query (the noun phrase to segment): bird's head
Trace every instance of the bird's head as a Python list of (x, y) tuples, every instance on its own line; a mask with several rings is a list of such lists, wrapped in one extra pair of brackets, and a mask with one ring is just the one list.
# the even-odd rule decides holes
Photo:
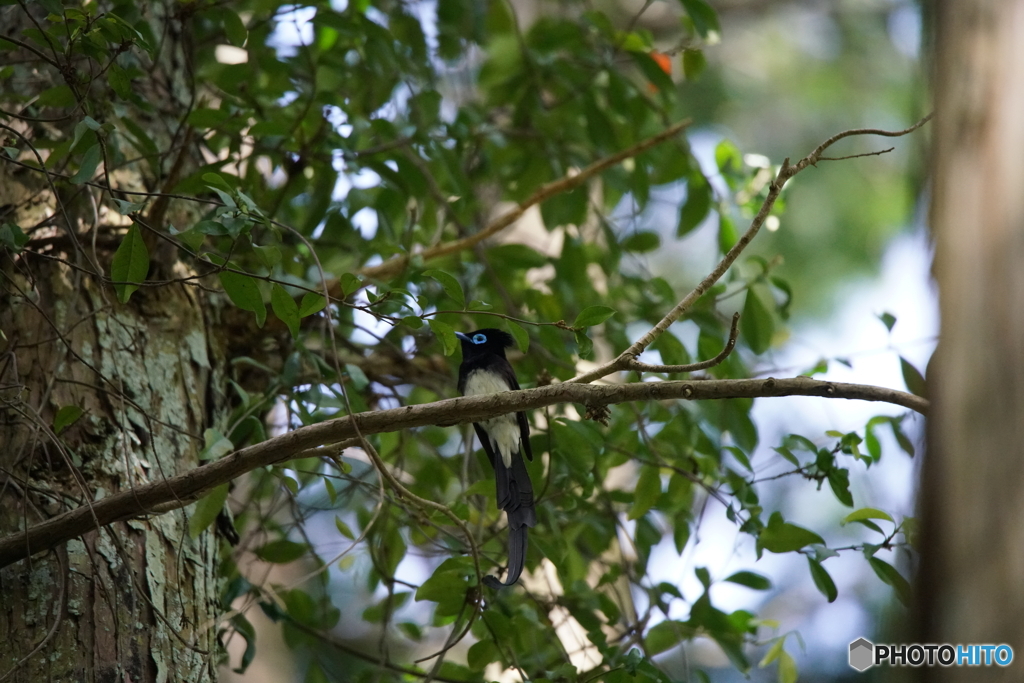
[(504, 357), (504, 350), (513, 346), (515, 342), (512, 336), (503, 330), (488, 328), (469, 333), (456, 332), (456, 336), (460, 339), (464, 358), (468, 358), (488, 353)]

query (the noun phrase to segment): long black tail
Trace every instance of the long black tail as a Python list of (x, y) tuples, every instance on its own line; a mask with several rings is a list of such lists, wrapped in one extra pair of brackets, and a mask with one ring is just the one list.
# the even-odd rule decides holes
[(484, 578), (484, 583), (490, 587), (497, 588), (514, 584), (520, 576), (524, 568), (528, 542), (528, 528), (537, 524), (532, 485), (521, 453), (517, 453), (513, 456), (511, 469), (506, 468), (499, 457), (494, 463), (496, 475), (497, 503), (507, 514), (509, 530), (509, 550), (508, 573), (504, 584), (490, 576)]

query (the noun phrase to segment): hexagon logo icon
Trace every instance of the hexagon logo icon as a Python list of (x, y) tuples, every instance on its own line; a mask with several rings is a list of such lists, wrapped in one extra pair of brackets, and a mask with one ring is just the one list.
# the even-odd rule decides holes
[(849, 648), (849, 665), (861, 673), (873, 665), (873, 643), (862, 637), (850, 643)]

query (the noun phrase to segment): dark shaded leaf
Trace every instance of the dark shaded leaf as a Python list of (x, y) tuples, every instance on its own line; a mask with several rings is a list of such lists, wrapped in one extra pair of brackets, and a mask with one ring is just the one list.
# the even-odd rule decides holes
[(144, 281), (149, 269), (149, 254), (141, 235), (138, 227), (133, 224), (116, 251), (111, 264), (111, 276), (118, 299), (122, 303), (126, 304), (132, 293), (138, 289), (139, 285), (134, 283), (140, 283)]
[(754, 572), (748, 571), (739, 571), (726, 578), (725, 581), (742, 585), (755, 590), (770, 590), (772, 586), (771, 582), (768, 578)]
[(83, 409), (74, 405), (67, 405), (60, 408), (57, 412), (54, 418), (52, 427), (54, 433), (59, 435), (62, 431), (76, 422), (84, 413)]
[(272, 541), (255, 550), (255, 554), (260, 558), (268, 562), (282, 564), (294, 561), (302, 557), (307, 551), (307, 546), (304, 544), (293, 542), (286, 539), (281, 539)]
[(465, 296), (461, 285), (455, 277), (443, 271), (435, 269), (424, 271), (423, 276), (432, 278), (441, 284), (446, 293), (456, 304), (459, 309), (465, 309)]
[(914, 394), (921, 397), (927, 398), (927, 387), (925, 379), (921, 373), (907, 360), (900, 355), (900, 360), (902, 375), (905, 383), (909, 391)]
[(836, 585), (830, 575), (820, 562), (808, 556), (808, 562), (811, 575), (816, 587), (827, 599), (829, 603), (836, 601), (838, 593)]
[(300, 321), (299, 308), (294, 299), (281, 285), (275, 283), (272, 288), (271, 295), (271, 303), (275, 314), (288, 328), (294, 338), (297, 338), (299, 334), (299, 325)]
[(263, 297), (256, 280), (250, 276), (240, 273), (224, 270), (217, 275), (225, 291), (233, 303), (241, 309), (255, 313), (258, 326), (262, 327), (265, 321), (267, 312)]

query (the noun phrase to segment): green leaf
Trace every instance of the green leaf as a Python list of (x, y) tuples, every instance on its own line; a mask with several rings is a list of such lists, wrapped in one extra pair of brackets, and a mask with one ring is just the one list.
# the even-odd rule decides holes
[(189, 533), (192, 538), (196, 538), (214, 522), (224, 507), (229, 491), (229, 483), (225, 483), (216, 487), (197, 502), (194, 510), (189, 520)]
[(578, 349), (578, 356), (582, 359), (587, 359), (591, 357), (593, 349), (593, 342), (584, 331), (575, 331), (574, 336)]
[(771, 312), (763, 299), (761, 291), (762, 287), (758, 285), (753, 285), (748, 289), (741, 319), (741, 331), (744, 340), (755, 354), (760, 355), (769, 349), (774, 332), (775, 323)]
[(776, 639), (758, 665), (759, 668), (765, 668), (778, 658), (784, 650), (785, 638), (784, 636)]
[(804, 528), (784, 521), (780, 512), (772, 512), (768, 524), (760, 533), (757, 540), (757, 548), (762, 548), (774, 553), (782, 553), (795, 551), (811, 544), (825, 544), (824, 540), (817, 534)]
[(634, 503), (628, 514), (628, 520), (635, 520), (647, 513), (656, 503), (661, 493), (661, 481), (659, 468), (647, 465), (641, 466), (641, 472), (634, 493)]
[(485, 639), (479, 641), (471, 646), (467, 654), (467, 663), (470, 669), (474, 671), (483, 671), (486, 666), (492, 662), (501, 660), (500, 652), (494, 641), (490, 639)]
[(216, 460), (220, 458), (224, 455), (233, 451), (235, 447), (232, 441), (223, 435), (219, 430), (212, 428), (207, 428), (204, 432), (204, 447), (198, 457), (199, 461), (212, 460)]
[(314, 314), (324, 309), (326, 305), (326, 300), (324, 296), (315, 292), (306, 292), (303, 297), (299, 305), (298, 312), (300, 319)]
[[(101, 128), (100, 124), (91, 117), (85, 116), (83, 120), (76, 124), (72, 141), (71, 149), (75, 150), (82, 139), (89, 131), (96, 132)], [(94, 135), (90, 138), (95, 140)]]
[(29, 238), (21, 229), (17, 224), (8, 222), (0, 225), (0, 244), (5, 245), (16, 253), (20, 251), (29, 240)]
[(909, 391), (914, 394), (921, 397), (927, 398), (927, 387), (925, 379), (921, 373), (908, 361), (904, 357), (900, 356), (901, 369), (904, 381)]
[(723, 213), (720, 213), (719, 218), (718, 244), (721, 252), (726, 253), (738, 242), (739, 236), (738, 232), (732, 219)]
[(849, 507), (853, 507), (854, 503), (849, 487), (849, 473), (847, 469), (843, 468), (833, 468), (828, 471), (827, 478), (831, 489), (841, 503)]
[(798, 668), (794, 659), (789, 653), (783, 650), (779, 657), (778, 675), (779, 683), (796, 683), (799, 676)]
[(234, 190), (219, 173), (208, 172), (201, 175), (201, 179), (209, 186), (213, 189), (218, 189), (229, 194)]
[(526, 245), (520, 244), (505, 244), (487, 249), (488, 257), (493, 263), (504, 264), (524, 270), (543, 266), (549, 262), (549, 258)]
[(894, 519), (887, 512), (873, 508), (861, 508), (846, 516), (841, 520), (840, 524), (844, 526), (849, 523), (869, 519), (882, 519), (894, 523)]
[(101, 160), (102, 150), (98, 142), (86, 151), (78, 170), (70, 180), (71, 184), (82, 184), (91, 180)]
[(798, 459), (791, 451), (788, 447), (782, 446), (784, 447), (774, 447), (772, 449), (793, 465), (800, 468), (800, 463)]
[(286, 539), (279, 539), (268, 543), (255, 550), (255, 554), (260, 558), (268, 562), (282, 564), (292, 562), (300, 558), (306, 554), (308, 547), (304, 544), (297, 543)]
[(275, 314), (289, 329), (293, 338), (297, 338), (299, 334), (299, 326), (300, 322), (299, 307), (292, 296), (279, 284), (275, 283), (272, 288), (271, 295), (271, 303)]
[(687, 198), (680, 211), (676, 235), (682, 237), (689, 233), (705, 219), (711, 207), (711, 189), (705, 178), (699, 171), (695, 170), (688, 175), (687, 186)]
[(701, 37), (706, 39), (713, 33), (720, 33), (720, 28), (717, 13), (706, 0), (681, 0), (683, 6)]
[(868, 559), (869, 564), (881, 580), (885, 583), (893, 587), (897, 597), (903, 605), (909, 606), (911, 599), (911, 589), (909, 584), (905, 578), (890, 564), (876, 557), (870, 556)]
[(877, 316), (883, 323), (886, 327), (890, 333), (897, 320), (895, 316), (888, 312), (885, 312)]
[(345, 365), (345, 368), (350, 380), (357, 391), (361, 391), (369, 385), (369, 380), (360, 366), (349, 363)]
[(671, 331), (666, 331), (650, 346), (651, 350), (658, 351), (661, 356), (662, 363), (668, 365), (685, 365), (690, 364), (692, 359), (685, 347)]
[(124, 216), (142, 210), (145, 206), (145, 202), (134, 202), (113, 198), (112, 200), (115, 204), (120, 215)]
[(514, 338), (520, 351), (525, 354), (529, 350), (530, 339), (528, 333), (525, 328), (516, 323), (511, 321), (507, 321), (507, 325), (510, 332)]
[(255, 245), (254, 243), (253, 248), (254, 252), (262, 264), (269, 269), (273, 268), (281, 262), (282, 256), (280, 247), (276, 245)]
[(355, 540), (355, 536), (350, 528), (340, 517), (336, 515), (335, 518), (335, 523), (336, 527), (341, 534), (347, 538), (351, 540)]
[(233, 46), (242, 47), (246, 42), (248, 35), (247, 29), (238, 14), (226, 7), (222, 7), (222, 16), (225, 33)]
[(605, 321), (617, 312), (615, 309), (601, 305), (594, 305), (581, 310), (572, 326), (578, 328), (595, 326)]
[(459, 345), (458, 339), (455, 335), (455, 331), (453, 327), (448, 324), (432, 318), (428, 321), (428, 325), (442, 344), (445, 356), (449, 356), (453, 354)]
[(219, 279), (225, 291), (233, 303), (241, 309), (252, 312), (256, 315), (257, 325), (262, 328), (266, 318), (266, 307), (256, 280), (248, 275), (225, 270), (219, 273)]
[(340, 284), (343, 297), (347, 297), (356, 292), (362, 287), (362, 282), (359, 277), (351, 273), (343, 273), (340, 278)]
[(725, 581), (748, 587), (755, 590), (770, 590), (772, 586), (771, 582), (768, 578), (754, 572), (748, 571), (739, 571), (726, 578)]
[(52, 427), (55, 434), (59, 434), (65, 429), (77, 421), (84, 413), (83, 409), (74, 405), (67, 405), (60, 408), (57, 412), (54, 418)]
[(455, 277), (441, 270), (432, 269), (423, 272), (423, 276), (431, 278), (439, 282), (448, 296), (456, 303), (459, 309), (465, 309), (465, 296), (461, 285)]
[(649, 82), (655, 86), (659, 91), (668, 92), (675, 88), (671, 78), (653, 58), (647, 52), (635, 51), (631, 51), (629, 54), (640, 69)]
[(107, 73), (107, 81), (118, 97), (123, 100), (129, 98), (131, 94), (131, 81), (126, 70), (121, 67), (115, 61), (110, 67)]
[(431, 601), (439, 603), (435, 613), (453, 616), (458, 613), (465, 601), (467, 592), (472, 586), (476, 585), (475, 574), (471, 560), (466, 557), (453, 557), (444, 561), (434, 572), (431, 577), (421, 584), (415, 595), (415, 601)]
[(621, 246), (623, 250), (638, 253), (643, 253), (657, 250), (661, 244), (661, 238), (657, 233), (648, 231), (639, 231), (632, 234), (622, 241)]
[(915, 449), (912, 442), (902, 429), (902, 417), (896, 417), (889, 420), (892, 429), (897, 442), (906, 453), (912, 457), (915, 455)]
[(238, 613), (231, 617), (231, 623), (246, 642), (246, 647), (242, 657), (238, 668), (232, 669), (236, 673), (243, 674), (254, 659), (256, 652), (256, 630), (243, 614)]
[(675, 620), (664, 620), (648, 630), (644, 643), (648, 655), (655, 655), (673, 648), (694, 635), (694, 628), (687, 623)]
[(40, 107), (69, 107), (75, 104), (75, 95), (68, 85), (63, 84), (44, 90), (38, 97), (35, 104)]
[(697, 79), (706, 69), (707, 65), (707, 61), (703, 50), (697, 49), (684, 49), (682, 53), (682, 58), (683, 72), (686, 79), (691, 81)]
[(140, 285), (134, 283), (144, 281), (149, 269), (149, 255), (138, 226), (133, 224), (129, 229), (114, 255), (111, 266), (111, 275), (118, 300), (123, 304), (127, 302), (133, 292), (137, 290)]
[(813, 558), (807, 557), (808, 562), (811, 575), (816, 587), (827, 599), (830, 604), (836, 600), (838, 593), (836, 586), (830, 575), (820, 562)]

